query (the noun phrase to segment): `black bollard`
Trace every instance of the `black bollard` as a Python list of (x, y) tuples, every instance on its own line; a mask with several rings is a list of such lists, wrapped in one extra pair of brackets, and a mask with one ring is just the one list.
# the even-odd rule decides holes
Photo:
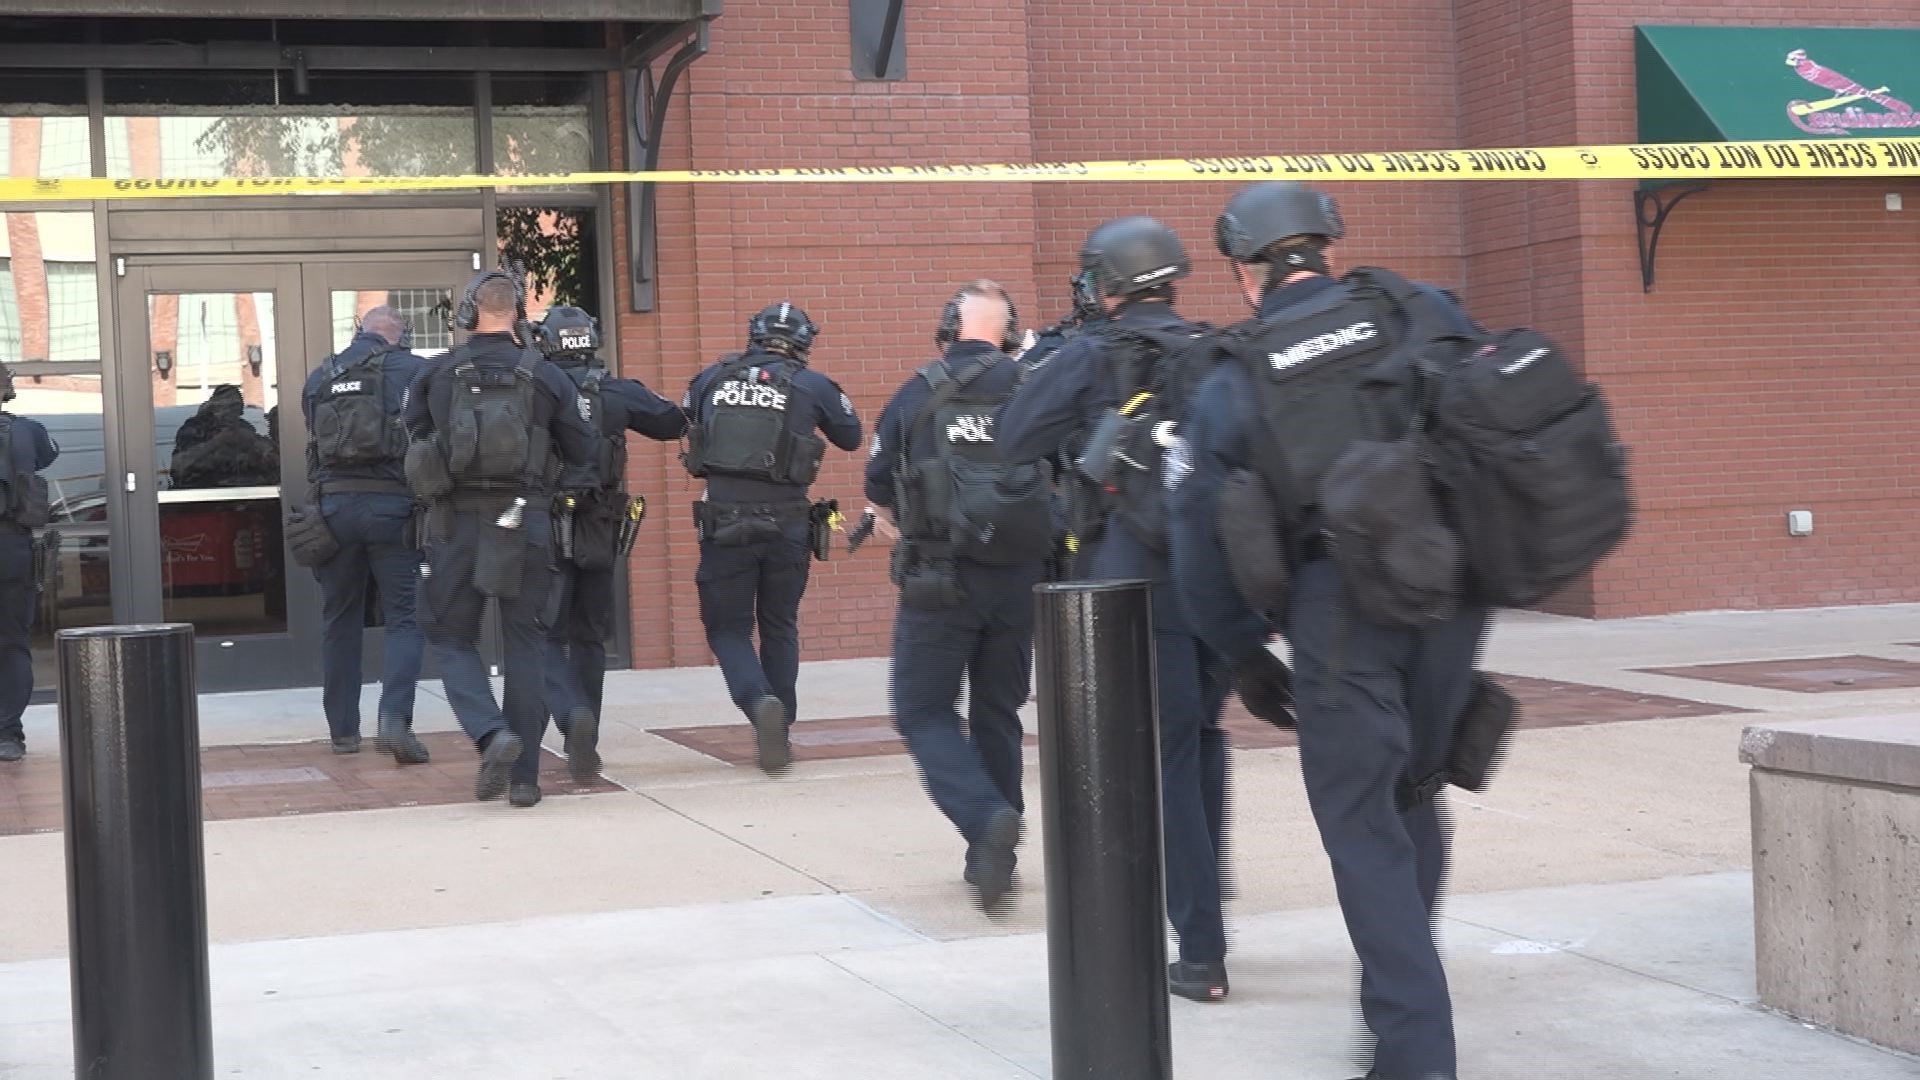
[(71, 985), (76, 1076), (88, 1080), (213, 1080), (213, 1065), (193, 627), (185, 623), (58, 630), (56, 637), (67, 856)]
[(1172, 1076), (1166, 942), (1163, 915), (1161, 806), (1154, 653), (1149, 582), (1104, 581), (1037, 585), (1035, 639), (1045, 857), (1053, 1079), (1058, 1080), (1167, 1080)]

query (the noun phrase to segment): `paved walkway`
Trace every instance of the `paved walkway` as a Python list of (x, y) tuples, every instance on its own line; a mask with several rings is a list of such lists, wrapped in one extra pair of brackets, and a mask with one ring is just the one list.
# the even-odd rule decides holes
[[(734, 722), (713, 669), (620, 673), (609, 679), (608, 791), (552, 796), (532, 811), (463, 801), (338, 812), (272, 811), (271, 784), (248, 794), (262, 812), (206, 825), (219, 1075), (246, 1077), (1046, 1077), (1048, 1048), (1041, 831), (1022, 846), (1022, 895), (1008, 919), (987, 920), (971, 907), (960, 879), (962, 845), (926, 800), (910, 761), (885, 745), (885, 661), (808, 664), (801, 681), (802, 717), (868, 733), (774, 781), (708, 752), (686, 731)], [(1709, 614), (1602, 623), (1524, 615), (1503, 621), (1488, 652), (1490, 669), (1523, 678), (1573, 721), (1525, 731), (1489, 792), (1450, 794), (1459, 837), (1444, 926), (1467, 1078), (1920, 1077), (1920, 1064), (1754, 1007), (1746, 779), (1736, 753), (1741, 728), (1764, 717), (1920, 713), (1920, 605), (1757, 614)], [(1342, 1079), (1350, 1074), (1352, 964), (1289, 745), (1238, 747), (1233, 754), (1235, 889), (1230, 926), (1234, 996), (1218, 1006), (1173, 1002), (1179, 1076)], [(45, 832), (0, 837), (9, 913), (0, 923), (0, 1079), (70, 1076), (61, 836)], [(274, 769), (330, 769), (315, 690), (203, 698), (203, 742), (228, 754), (276, 754)], [(29, 712), (30, 765), (48, 768), (56, 748), (51, 706)], [(452, 719), (433, 684), (423, 686), (421, 728), (450, 731)], [(1647, 669), (1751, 662), (1764, 668), (1674, 674)], [(435, 746), (455, 780), (467, 774), (450, 739)], [(26, 774), (0, 771), (0, 797)]]

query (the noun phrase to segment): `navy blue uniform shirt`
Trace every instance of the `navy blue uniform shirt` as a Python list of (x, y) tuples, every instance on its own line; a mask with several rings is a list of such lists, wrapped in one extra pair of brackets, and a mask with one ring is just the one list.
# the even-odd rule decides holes
[[(329, 360), (353, 354), (353, 358), (379, 353), (383, 377), (383, 409), (396, 425), (400, 422), (409, 390), (425, 362), (416, 354), (393, 345), (377, 334), (360, 330), (346, 349)], [(307, 477), (309, 484), (322, 484), (327, 480), (348, 478), (389, 480), (405, 486), (404, 456), (377, 465), (337, 467), (322, 466), (317, 462), (311, 437), (315, 406), (331, 380), (328, 363), (324, 363), (309, 376), (302, 393), (302, 409), (309, 435)]]
[[(639, 380), (620, 378), (607, 374), (600, 379), (599, 388), (603, 413), (593, 420), (604, 437), (628, 431), (659, 441), (678, 440), (688, 428), (687, 416), (680, 407), (650, 390)], [(591, 362), (564, 357), (554, 363), (577, 386), (583, 383), (589, 371), (596, 367), (605, 367), (597, 359)], [(623, 478), (603, 477), (603, 482), (610, 484)]]
[[(561, 484), (572, 489), (597, 487), (594, 471), (601, 436), (587, 417), (588, 410), (572, 381), (553, 364), (541, 357), (530, 366), (536, 383), (544, 393), (534, 395), (536, 422), (545, 424), (566, 469)], [(454, 365), (469, 358), (482, 367), (505, 370), (517, 365), (525, 351), (508, 332), (476, 333), (459, 347), (423, 363), (413, 385), (408, 391), (402, 419), (414, 439), (430, 437), (450, 413)], [(542, 499), (529, 499), (526, 527), (544, 536), (548, 507)]]
[[(935, 390), (917, 371), (896, 393), (878, 418), (865, 472), (865, 492), (869, 503), (894, 510), (894, 482), (903, 441), (910, 461), (930, 460), (938, 452), (933, 423), (927, 422), (909, 433), (906, 429), (930, 400)], [(950, 378), (964, 378), (984, 361), (991, 365), (974, 377), (965, 392), (969, 396), (999, 397), (1010, 394), (1021, 378), (1020, 365), (988, 343), (968, 340), (956, 343), (943, 356)]]
[[(1269, 629), (1267, 614), (1250, 611), (1234, 585), (1216, 527), (1221, 487), (1233, 469), (1253, 467), (1252, 442), (1260, 426), (1258, 393), (1240, 362), (1220, 362), (1200, 384), (1182, 430), (1191, 454), (1192, 471), (1168, 494), (1174, 576), (1189, 623), (1207, 645), (1236, 664), (1264, 649)], [(1339, 283), (1330, 278), (1316, 275), (1266, 293), (1259, 313), (1262, 318), (1308, 300)], [(1459, 318), (1462, 329), (1473, 331), (1471, 320), (1437, 289), (1422, 285)]]
[[(792, 370), (793, 393), (785, 406), (789, 430), (799, 433), (821, 432), (833, 446), (846, 451), (858, 450), (864, 433), (854, 405), (835, 380), (795, 360), (775, 352), (754, 348), (743, 355), (750, 363), (765, 367), (780, 365)], [(806, 489), (797, 485), (779, 484), (739, 477), (710, 476), (707, 480), (708, 499), (715, 502), (781, 502), (805, 497)], [(695, 377), (681, 403), (692, 424), (700, 423), (720, 373), (727, 360), (715, 363)]]
[(11, 459), (11, 473), (35, 473), (45, 470), (59, 457), (59, 447), (43, 425), (34, 419), (7, 413), (10, 418), (11, 444), (7, 449)]
[[(996, 425), (996, 441), (1004, 458), (1019, 465), (1052, 456), (1096, 424), (1106, 410), (1120, 405), (1118, 385), (1106, 354), (1112, 342), (1095, 331), (1076, 336), (1044, 362), (1030, 369), (1025, 382), (1001, 413)], [(1172, 580), (1168, 560), (1139, 542), (1111, 518), (1093, 558), (1091, 573), (1095, 579), (1138, 578), (1164, 584)], [(1177, 330), (1191, 325), (1163, 301), (1142, 301), (1123, 306), (1107, 320), (1114, 326)]]

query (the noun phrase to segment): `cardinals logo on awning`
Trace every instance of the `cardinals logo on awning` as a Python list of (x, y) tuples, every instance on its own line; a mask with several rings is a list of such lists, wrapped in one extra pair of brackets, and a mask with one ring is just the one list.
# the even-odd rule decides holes
[[(1902, 100), (1888, 96), (1889, 86), (1869, 88), (1836, 71), (1810, 60), (1805, 50), (1797, 49), (1788, 54), (1785, 61), (1802, 79), (1831, 92), (1831, 96), (1818, 100), (1797, 99), (1788, 103), (1789, 118), (1801, 130), (1820, 135), (1847, 135), (1860, 130), (1920, 128), (1920, 114)], [(1862, 109), (1859, 102), (1871, 102), (1885, 111)]]

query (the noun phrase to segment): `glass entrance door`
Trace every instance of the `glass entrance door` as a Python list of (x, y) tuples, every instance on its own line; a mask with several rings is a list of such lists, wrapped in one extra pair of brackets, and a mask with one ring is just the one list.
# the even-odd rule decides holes
[(202, 690), (307, 684), (318, 679), (318, 596), (311, 574), (298, 570), (285, 555), (282, 491), (299, 492), (304, 480), (303, 443), (289, 436), (307, 366), (300, 266), (288, 264), (236, 264), (216, 266), (129, 266), (120, 290), (122, 454), (119, 480), (127, 508), (125, 541), (115, 549), (129, 564), (114, 577), (125, 581), (127, 614), (134, 621), (185, 622), (196, 627), (199, 684)]
[[(471, 256), (382, 256), (200, 265), (128, 260), (118, 299), (123, 355), (118, 370), (122, 448), (110, 478), (126, 508), (111, 552), (118, 622), (181, 621), (196, 627), (199, 689), (213, 691), (319, 684), (321, 677), (322, 601), (314, 573), (291, 562), (283, 536), (284, 509), (308, 500), (301, 393), (309, 374), (350, 341), (366, 311), (385, 303), (409, 318), (414, 351), (433, 356), (454, 344), (451, 315), (455, 293), (469, 271)], [(366, 679), (379, 678), (381, 606), (370, 585), (363, 665)]]

